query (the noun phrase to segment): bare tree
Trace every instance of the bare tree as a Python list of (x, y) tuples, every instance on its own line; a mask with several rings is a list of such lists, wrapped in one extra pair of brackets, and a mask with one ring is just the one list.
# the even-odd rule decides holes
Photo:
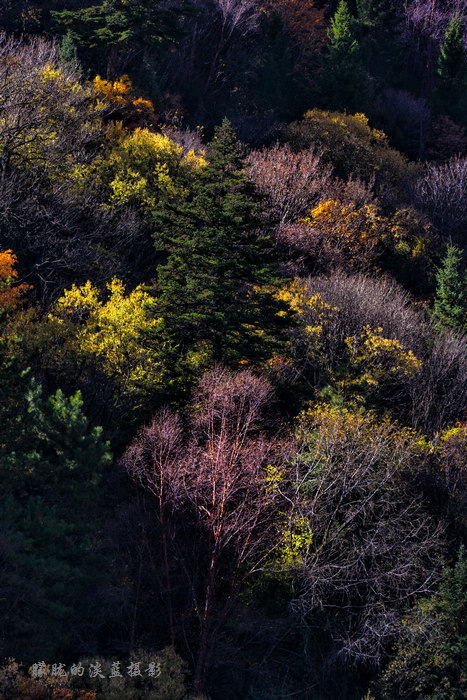
[(248, 42), (258, 29), (261, 15), (260, 5), (253, 0), (194, 0), (193, 5), (194, 13), (185, 18), (186, 37), (179, 52), (167, 57), (165, 68), (166, 79), (173, 84), (173, 90), (179, 91), (181, 83), (186, 99), (193, 101), (198, 115), (199, 123), (206, 123), (206, 117), (210, 117), (208, 103), (219, 102), (224, 88), (228, 84), (232, 74), (238, 71), (238, 60), (244, 60), (248, 52)]
[(463, 0), (405, 0), (404, 11), (407, 30), (429, 37), (439, 44), (443, 41), (447, 27), (451, 19), (457, 15), (463, 23), (467, 31), (467, 9)]
[[(467, 339), (465, 335), (448, 331), (440, 332), (429, 320), (425, 310), (414, 307), (412, 297), (393, 280), (372, 277), (362, 274), (350, 274), (337, 270), (329, 274), (309, 278), (303, 283), (306, 287), (305, 299), (310, 299), (318, 294), (324, 304), (304, 304), (300, 318), (300, 327), (292, 331), (293, 362), (288, 371), (293, 381), (304, 381), (308, 377), (313, 378), (313, 386), (320, 382), (325, 366), (332, 374), (337, 371), (346, 355), (346, 338), (360, 335), (362, 328), (368, 324), (373, 328), (381, 328), (382, 337), (398, 340), (403, 351), (411, 351), (420, 362), (420, 369), (413, 375), (405, 373), (396, 375), (388, 385), (381, 387), (383, 393), (379, 398), (396, 413), (398, 418), (426, 433), (431, 434), (467, 417)], [(312, 328), (322, 326), (321, 342), (318, 358), (309, 352), (314, 348), (315, 337), (302, 332), (307, 326)]]
[(175, 641), (169, 561), (170, 515), (168, 511), (176, 504), (181, 492), (184, 465), (180, 458), (180, 451), (182, 447), (183, 430), (180, 418), (164, 409), (152, 422), (149, 426), (143, 429), (137, 439), (127, 450), (124, 457), (124, 464), (133, 478), (137, 480), (155, 496), (158, 510), (158, 516), (161, 533), (165, 574), (167, 590), (169, 626), (172, 647)]
[(413, 185), (413, 200), (415, 205), (429, 216), (433, 222), (442, 241), (447, 243), (450, 239), (463, 247), (465, 243), (465, 222), (467, 218), (467, 157), (457, 156), (442, 164), (426, 164), (422, 175)]
[[(169, 560), (168, 533), (166, 529), (167, 513), (177, 510), (192, 526), (199, 542), (203, 543), (202, 551), (193, 562), (184, 561), (199, 626), (199, 645), (194, 682), (198, 691), (202, 692), (215, 642), (231, 606), (236, 592), (244, 581), (262, 566), (270, 553), (277, 545), (275, 530), (277, 491), (268, 487), (267, 466), (275, 463), (283, 457), (281, 446), (275, 440), (268, 440), (259, 432), (263, 411), (270, 398), (270, 388), (266, 382), (247, 371), (234, 375), (225, 369), (217, 368), (202, 379), (193, 396), (193, 413), (190, 417), (188, 430), (183, 431), (180, 418), (166, 411), (157, 416), (151, 425), (143, 429), (123, 458), (123, 463), (131, 476), (151, 491), (157, 500), (167, 574), (169, 578)], [(219, 595), (221, 572), (223, 572), (223, 594)], [(172, 608), (169, 604), (169, 618), (173, 625)]]
[(211, 86), (220, 80), (222, 73), (220, 66), (222, 57), (230, 47), (230, 45), (234, 40), (241, 41), (257, 29), (259, 18), (259, 10), (254, 0), (214, 0), (212, 9), (219, 18), (215, 48), (211, 59), (203, 92), (205, 97), (208, 93)]
[(300, 218), (306, 216), (307, 212), (321, 200), (331, 195), (331, 166), (323, 164), (321, 150), (312, 146), (307, 149), (294, 153), (288, 144), (281, 145), (277, 143), (274, 146), (250, 153), (246, 161), (250, 164), (249, 171), (249, 177), (266, 197), (273, 217), (281, 224), (293, 224)]
[(333, 332), (335, 347), (334, 353), (338, 353), (338, 348), (342, 348), (345, 337), (357, 334), (364, 325), (369, 324), (374, 328), (381, 327), (384, 337), (398, 339), (404, 347), (413, 351), (417, 356), (425, 351), (429, 333), (425, 326), (425, 317), (423, 312), (414, 308), (412, 296), (393, 279), (366, 275), (362, 273), (352, 275), (339, 269), (328, 274), (309, 278), (306, 282), (310, 295), (319, 293), (325, 302), (338, 308), (340, 312), (335, 318), (336, 327)]
[(413, 157), (416, 158), (420, 151), (420, 134), (425, 135), (429, 127), (431, 115), (427, 99), (420, 97), (415, 97), (405, 90), (386, 89), (380, 99), (381, 108), (384, 112), (386, 119), (391, 120), (398, 130), (402, 131), (407, 144)]
[(411, 401), (411, 422), (417, 428), (429, 433), (436, 432), (458, 421), (464, 421), (467, 417), (467, 334), (460, 335), (450, 331), (438, 332), (435, 327), (432, 331), (432, 340), (425, 353), (421, 356), (422, 366), (417, 381), (412, 382), (410, 387)]
[(303, 418), (299, 426), (293, 481), (296, 486), (301, 515), (309, 521), (313, 536), (312, 543), (303, 557), (300, 573), (301, 584), (292, 607), (306, 619), (318, 609), (323, 609), (333, 621), (332, 634), (341, 645), (341, 654), (364, 663), (379, 665), (389, 644), (397, 639), (405, 606), (419, 595), (429, 592), (437, 580), (439, 562), (441, 529), (431, 522), (411, 480), (410, 467), (414, 462), (416, 437), (409, 431), (397, 429), (387, 421), (378, 422), (371, 414), (360, 415), (321, 406), (318, 411)]

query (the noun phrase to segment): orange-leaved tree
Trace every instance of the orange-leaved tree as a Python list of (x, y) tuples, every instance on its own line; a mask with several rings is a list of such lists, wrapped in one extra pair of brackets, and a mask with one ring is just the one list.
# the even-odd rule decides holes
[(18, 273), (15, 267), (17, 261), (16, 257), (10, 249), (5, 251), (0, 251), (0, 311), (9, 311), (18, 307), (22, 303), (24, 295), (31, 287), (25, 283), (17, 284)]
[(113, 121), (121, 121), (126, 128), (145, 127), (150, 127), (155, 125), (157, 121), (157, 116), (154, 111), (153, 103), (140, 97), (135, 97), (131, 80), (128, 75), (124, 74), (115, 80), (111, 81), (103, 79), (100, 75), (96, 75), (92, 82), (93, 88), (98, 98), (110, 103), (111, 107), (108, 117)]
[(309, 227), (308, 243), (310, 252), (319, 265), (342, 265), (356, 269), (372, 268), (387, 247), (393, 247), (398, 236), (398, 232), (393, 222), (382, 215), (374, 204), (367, 204), (358, 208), (354, 204), (344, 205), (332, 199), (321, 203), (310, 212), (309, 216), (298, 222)]

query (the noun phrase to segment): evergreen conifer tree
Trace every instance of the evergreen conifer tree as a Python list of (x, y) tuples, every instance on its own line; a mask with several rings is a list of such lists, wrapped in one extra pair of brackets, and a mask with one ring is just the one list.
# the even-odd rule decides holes
[[(60, 56), (63, 62), (71, 67), (72, 69), (76, 67), (78, 63), (77, 49), (76, 46), (75, 39), (71, 30), (68, 30), (66, 34), (63, 37), (60, 46)], [(78, 75), (79, 75), (81, 71), (77, 71)]]
[(400, 20), (394, 5), (386, 0), (357, 0), (356, 32), (360, 48), (360, 54), (369, 73), (381, 82), (381, 88), (387, 87), (393, 84), (397, 85), (400, 78), (398, 70), (402, 65), (404, 58), (402, 54), (402, 47), (398, 39), (397, 30)]
[(464, 46), (463, 29), (460, 19), (457, 14), (452, 19), (447, 29), (444, 41), (441, 46), (437, 70), (437, 81), (435, 95), (435, 101), (438, 111), (449, 114), (457, 121), (467, 126), (467, 52)]
[(323, 100), (323, 106), (336, 109), (354, 111), (362, 108), (366, 99), (368, 87), (362, 68), (358, 43), (354, 34), (354, 24), (346, 0), (340, 0), (337, 10), (331, 20), (331, 26), (328, 32), (329, 42), (323, 54), (321, 62), (320, 89)]
[[(101, 495), (99, 488), (103, 467), (111, 459), (99, 428), (91, 429), (82, 410), (82, 402), (79, 392), (67, 399), (60, 390), (48, 398), (43, 398), (40, 385), (29, 379), (29, 388), (21, 403), (14, 403), (15, 411), (0, 411), (5, 422), (0, 433), (0, 479), (2, 486), (2, 497), (0, 501), (0, 578), (1, 582), (0, 609), (2, 632), (0, 640), (0, 654), (12, 655), (25, 660), (50, 659), (58, 653), (72, 653), (83, 628), (86, 607), (84, 597), (98, 582), (98, 561), (92, 550), (92, 540), (97, 528)], [(4, 364), (0, 369), (1, 376), (8, 369)]]
[(461, 327), (466, 324), (467, 318), (467, 275), (462, 272), (462, 253), (454, 246), (448, 246), (445, 258), (443, 260), (436, 277), (437, 281), (437, 285), (433, 316), (440, 325), (450, 327)]
[[(59, 32), (72, 33), (75, 43), (89, 49), (96, 46), (101, 48), (105, 57), (107, 78), (115, 79), (129, 61), (135, 52), (139, 54), (144, 47), (145, 54), (169, 42), (173, 42), (179, 34), (178, 24), (183, 4), (183, 0), (177, 8), (170, 6), (160, 0), (101, 0), (94, 5), (71, 10), (53, 10), (51, 14)], [(86, 59), (85, 52), (81, 58)]]
[(233, 364), (241, 360), (265, 357), (275, 343), (271, 338), (287, 321), (286, 306), (264, 288), (273, 283), (278, 273), (271, 252), (272, 244), (260, 228), (264, 221), (261, 214), (260, 200), (251, 182), (247, 179), (240, 146), (227, 119), (217, 128), (210, 146), (209, 163), (202, 171), (188, 200), (182, 205), (168, 203), (159, 215), (159, 232), (156, 236), (156, 246), (168, 256), (166, 264), (158, 267), (158, 310), (163, 318), (167, 340), (183, 352), (205, 341), (210, 345), (214, 359)]
[(458, 14), (452, 18), (447, 29), (444, 42), (441, 46), (440, 53), (438, 60), (438, 68), (437, 73), (441, 80), (445, 82), (446, 84), (450, 82), (455, 83), (464, 72), (466, 55), (464, 47), (462, 26)]

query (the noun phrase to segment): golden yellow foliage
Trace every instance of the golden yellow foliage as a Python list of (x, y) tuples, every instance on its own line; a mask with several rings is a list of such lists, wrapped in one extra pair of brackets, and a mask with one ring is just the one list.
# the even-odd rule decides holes
[[(80, 83), (75, 76), (58, 65), (56, 56), (51, 49), (47, 60), (41, 54), (41, 47), (37, 46), (11, 57), (9, 71), (4, 70), (0, 78), (3, 108), (0, 117), (0, 146), (17, 168), (24, 169), (38, 167), (51, 178), (63, 180), (65, 174), (75, 166), (78, 158), (83, 157), (78, 145), (88, 141), (101, 127), (101, 105), (93, 99), (90, 87)], [(39, 54), (34, 64), (35, 51)]]
[(290, 567), (299, 566), (307, 555), (313, 542), (313, 533), (309, 519), (297, 513), (292, 513), (282, 524), (280, 532), (280, 544), (276, 552), (276, 560), (283, 566)]
[(359, 113), (352, 115), (314, 109), (307, 112), (302, 120), (292, 123), (289, 129), (289, 138), (296, 149), (307, 148), (312, 143), (324, 150), (327, 157), (337, 171), (338, 175), (346, 178), (352, 175), (368, 181), (375, 176), (377, 182), (383, 181), (397, 188), (407, 177), (413, 168), (402, 154), (389, 146), (387, 136), (381, 131), (370, 127), (366, 115)]
[(182, 199), (186, 191), (186, 185), (207, 162), (202, 155), (197, 155), (192, 151), (184, 155), (182, 147), (163, 134), (153, 132), (147, 129), (137, 128), (130, 132), (122, 128), (122, 124), (116, 124), (108, 131), (108, 141), (112, 146), (110, 154), (98, 157), (90, 168), (79, 167), (75, 170), (74, 179), (78, 187), (83, 187), (89, 178), (95, 176), (108, 191), (108, 203), (113, 206), (134, 205), (144, 213), (150, 214), (157, 206), (161, 198)]
[(129, 76), (125, 74), (119, 78), (112, 82), (104, 79), (99, 75), (96, 75), (92, 82), (95, 92), (120, 105), (126, 104), (131, 94), (132, 88), (132, 84)]
[(111, 104), (113, 108), (109, 116), (114, 121), (122, 120), (127, 128), (133, 128), (137, 126), (150, 126), (156, 124), (157, 120), (153, 103), (140, 97), (136, 99), (133, 94), (133, 88), (131, 80), (128, 75), (124, 74), (114, 81), (110, 81), (103, 79), (100, 75), (96, 75), (91, 84), (98, 101), (106, 102)]
[(276, 292), (274, 297), (288, 303), (299, 319), (304, 339), (307, 345), (307, 350), (309, 357), (319, 358), (325, 351), (324, 345), (327, 333), (334, 314), (338, 311), (337, 307), (327, 304), (319, 294), (310, 295), (305, 284), (300, 279), (296, 279)]
[(354, 204), (344, 205), (334, 200), (328, 200), (321, 203), (310, 212), (309, 216), (299, 221), (299, 223), (310, 227), (310, 238), (315, 238), (320, 247), (327, 251), (327, 256), (331, 259), (342, 259), (346, 264), (356, 268), (361, 268), (372, 264), (381, 252), (383, 246), (387, 245), (392, 248), (397, 240), (398, 232), (397, 228), (393, 226), (390, 220), (380, 214), (376, 206), (371, 203), (358, 208)]
[(394, 387), (396, 382), (400, 384), (414, 378), (421, 368), (421, 362), (410, 349), (405, 349), (398, 339), (384, 337), (382, 327), (374, 328), (367, 324), (351, 335), (346, 330), (345, 314), (340, 308), (325, 302), (319, 293), (314, 293), (305, 282), (297, 279), (276, 292), (276, 297), (288, 303), (295, 312), (299, 325), (291, 340), (288, 357), (277, 370), (288, 371), (292, 376), (312, 371), (315, 380), (325, 381), (330, 389), (347, 399), (361, 400), (384, 388)]
[[(351, 444), (356, 447), (360, 457), (365, 451), (365, 445), (369, 452), (378, 451), (381, 446), (388, 457), (396, 453), (396, 446), (409, 445), (415, 459), (418, 453), (415, 447), (420, 437), (414, 429), (400, 426), (390, 420), (387, 416), (380, 418), (371, 410), (360, 410), (334, 405), (324, 402), (314, 405), (300, 414), (298, 433), (299, 439), (309, 441), (318, 445), (318, 453), (321, 447), (324, 452), (333, 454), (337, 462), (340, 446), (345, 456), (346, 446)], [(389, 446), (393, 443), (393, 449)]]
[(49, 315), (49, 320), (58, 324), (70, 323), (74, 329), (74, 344), (76, 352), (85, 356), (94, 358), (103, 372), (116, 380), (128, 391), (152, 390), (161, 384), (165, 369), (160, 353), (143, 341), (144, 334), (156, 330), (162, 323), (162, 319), (155, 317), (153, 312), (154, 302), (151, 296), (139, 286), (129, 294), (125, 294), (125, 285), (115, 277), (107, 286), (109, 296), (107, 300), (103, 301), (99, 292), (89, 281), (81, 287), (73, 286), (70, 290), (66, 290)]
[(365, 325), (360, 336), (346, 337), (345, 342), (349, 351), (350, 360), (354, 367), (362, 369), (356, 383), (377, 386), (380, 382), (387, 381), (393, 376), (401, 373), (412, 377), (417, 374), (421, 366), (421, 361), (416, 358), (412, 351), (404, 351), (399, 341), (382, 337), (382, 328), (372, 329), (369, 325)]

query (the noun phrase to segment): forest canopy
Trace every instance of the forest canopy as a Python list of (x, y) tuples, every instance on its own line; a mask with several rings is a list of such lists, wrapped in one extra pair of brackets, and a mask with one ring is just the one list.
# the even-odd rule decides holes
[(371, 700), (461, 700), (467, 692), (466, 644), (467, 292), (466, 243), (467, 195), (467, 12), (457, 0), (337, 0), (5, 0), (0, 11), (0, 697), (9, 700), (152, 698)]

